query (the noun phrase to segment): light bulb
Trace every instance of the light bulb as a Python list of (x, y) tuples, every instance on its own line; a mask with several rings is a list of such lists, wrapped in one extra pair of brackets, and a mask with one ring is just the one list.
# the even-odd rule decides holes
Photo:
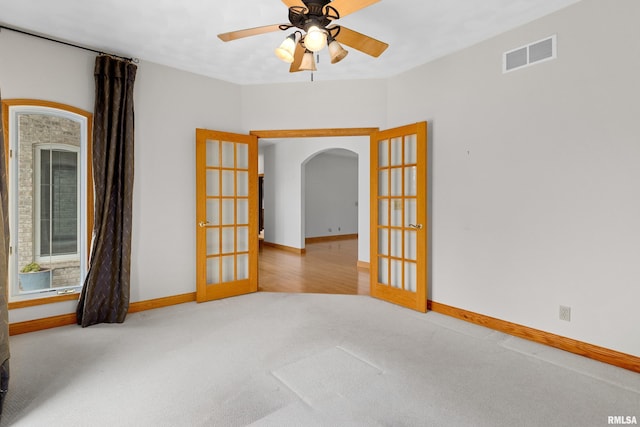
[(327, 33), (315, 25), (311, 25), (307, 30), (307, 33), (305, 37), (304, 42), (305, 47), (311, 51), (316, 52), (322, 50), (326, 46), (327, 42)]

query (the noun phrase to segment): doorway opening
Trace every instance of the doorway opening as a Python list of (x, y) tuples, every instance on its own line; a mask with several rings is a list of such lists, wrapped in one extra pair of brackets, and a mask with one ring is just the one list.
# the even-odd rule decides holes
[(259, 137), (259, 173), (264, 174), (264, 241), (260, 253), (259, 290), (271, 291), (358, 294), (369, 294), (368, 258), (369, 254), (369, 153), (370, 135), (376, 128), (360, 129), (335, 129), (303, 131), (255, 131), (251, 133)]
[(299, 254), (262, 244), (259, 260), (259, 289), (265, 291), (278, 291), (308, 293), (322, 293), (360, 295), (369, 295), (369, 277), (367, 269), (358, 269), (358, 169), (359, 154), (353, 151), (339, 148), (331, 148), (314, 153), (301, 163), (301, 201), (302, 235), (304, 239), (304, 254)]
[(305, 244), (316, 242), (351, 239), (358, 237), (358, 153), (345, 149), (332, 148), (312, 155), (302, 163), (302, 188), (303, 194), (302, 201), (303, 233), (305, 240)]

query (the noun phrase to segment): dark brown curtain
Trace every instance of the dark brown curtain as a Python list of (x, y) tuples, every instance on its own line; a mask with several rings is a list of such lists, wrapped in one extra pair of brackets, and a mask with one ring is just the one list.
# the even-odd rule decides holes
[[(9, 372), (9, 339), (7, 294), (8, 284), (9, 242), (10, 237), (9, 233), (8, 204), (8, 182), (3, 123), (2, 108), (0, 110), (0, 240), (3, 242), (0, 247), (0, 418), (1, 418), (4, 399), (8, 390)], [(1, 94), (0, 96), (0, 106), (1, 107)]]
[(83, 327), (101, 323), (123, 323), (129, 307), (131, 239), (132, 229), (132, 200), (134, 169), (134, 113), (133, 90), (137, 66), (130, 62), (103, 55), (96, 58), (95, 69), (95, 81), (96, 85), (93, 136), (93, 171), (95, 203), (93, 236), (89, 269), (80, 298), (77, 310), (77, 323)]

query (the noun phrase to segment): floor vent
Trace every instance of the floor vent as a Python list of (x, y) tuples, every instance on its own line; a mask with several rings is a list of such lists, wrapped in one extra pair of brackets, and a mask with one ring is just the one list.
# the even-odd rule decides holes
[(503, 73), (509, 72), (521, 68), (556, 58), (557, 49), (556, 46), (556, 36), (554, 35), (549, 37), (509, 51), (503, 54)]

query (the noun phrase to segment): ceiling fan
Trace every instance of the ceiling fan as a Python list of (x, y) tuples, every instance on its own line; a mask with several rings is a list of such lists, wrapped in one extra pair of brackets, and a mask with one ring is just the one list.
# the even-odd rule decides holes
[(220, 39), (226, 42), (242, 38), (278, 31), (286, 31), (292, 28), (298, 28), (293, 33), (289, 35), (275, 51), (276, 55), (282, 60), (291, 64), (289, 72), (308, 71), (316, 71), (314, 54), (327, 46), (331, 59), (331, 63), (336, 63), (343, 59), (348, 53), (341, 45), (341, 43), (374, 57), (380, 56), (387, 48), (388, 44), (340, 25), (336, 25), (332, 22), (375, 3), (381, 0), (282, 0), (289, 9), (289, 24), (276, 24), (234, 31), (217, 35)]

